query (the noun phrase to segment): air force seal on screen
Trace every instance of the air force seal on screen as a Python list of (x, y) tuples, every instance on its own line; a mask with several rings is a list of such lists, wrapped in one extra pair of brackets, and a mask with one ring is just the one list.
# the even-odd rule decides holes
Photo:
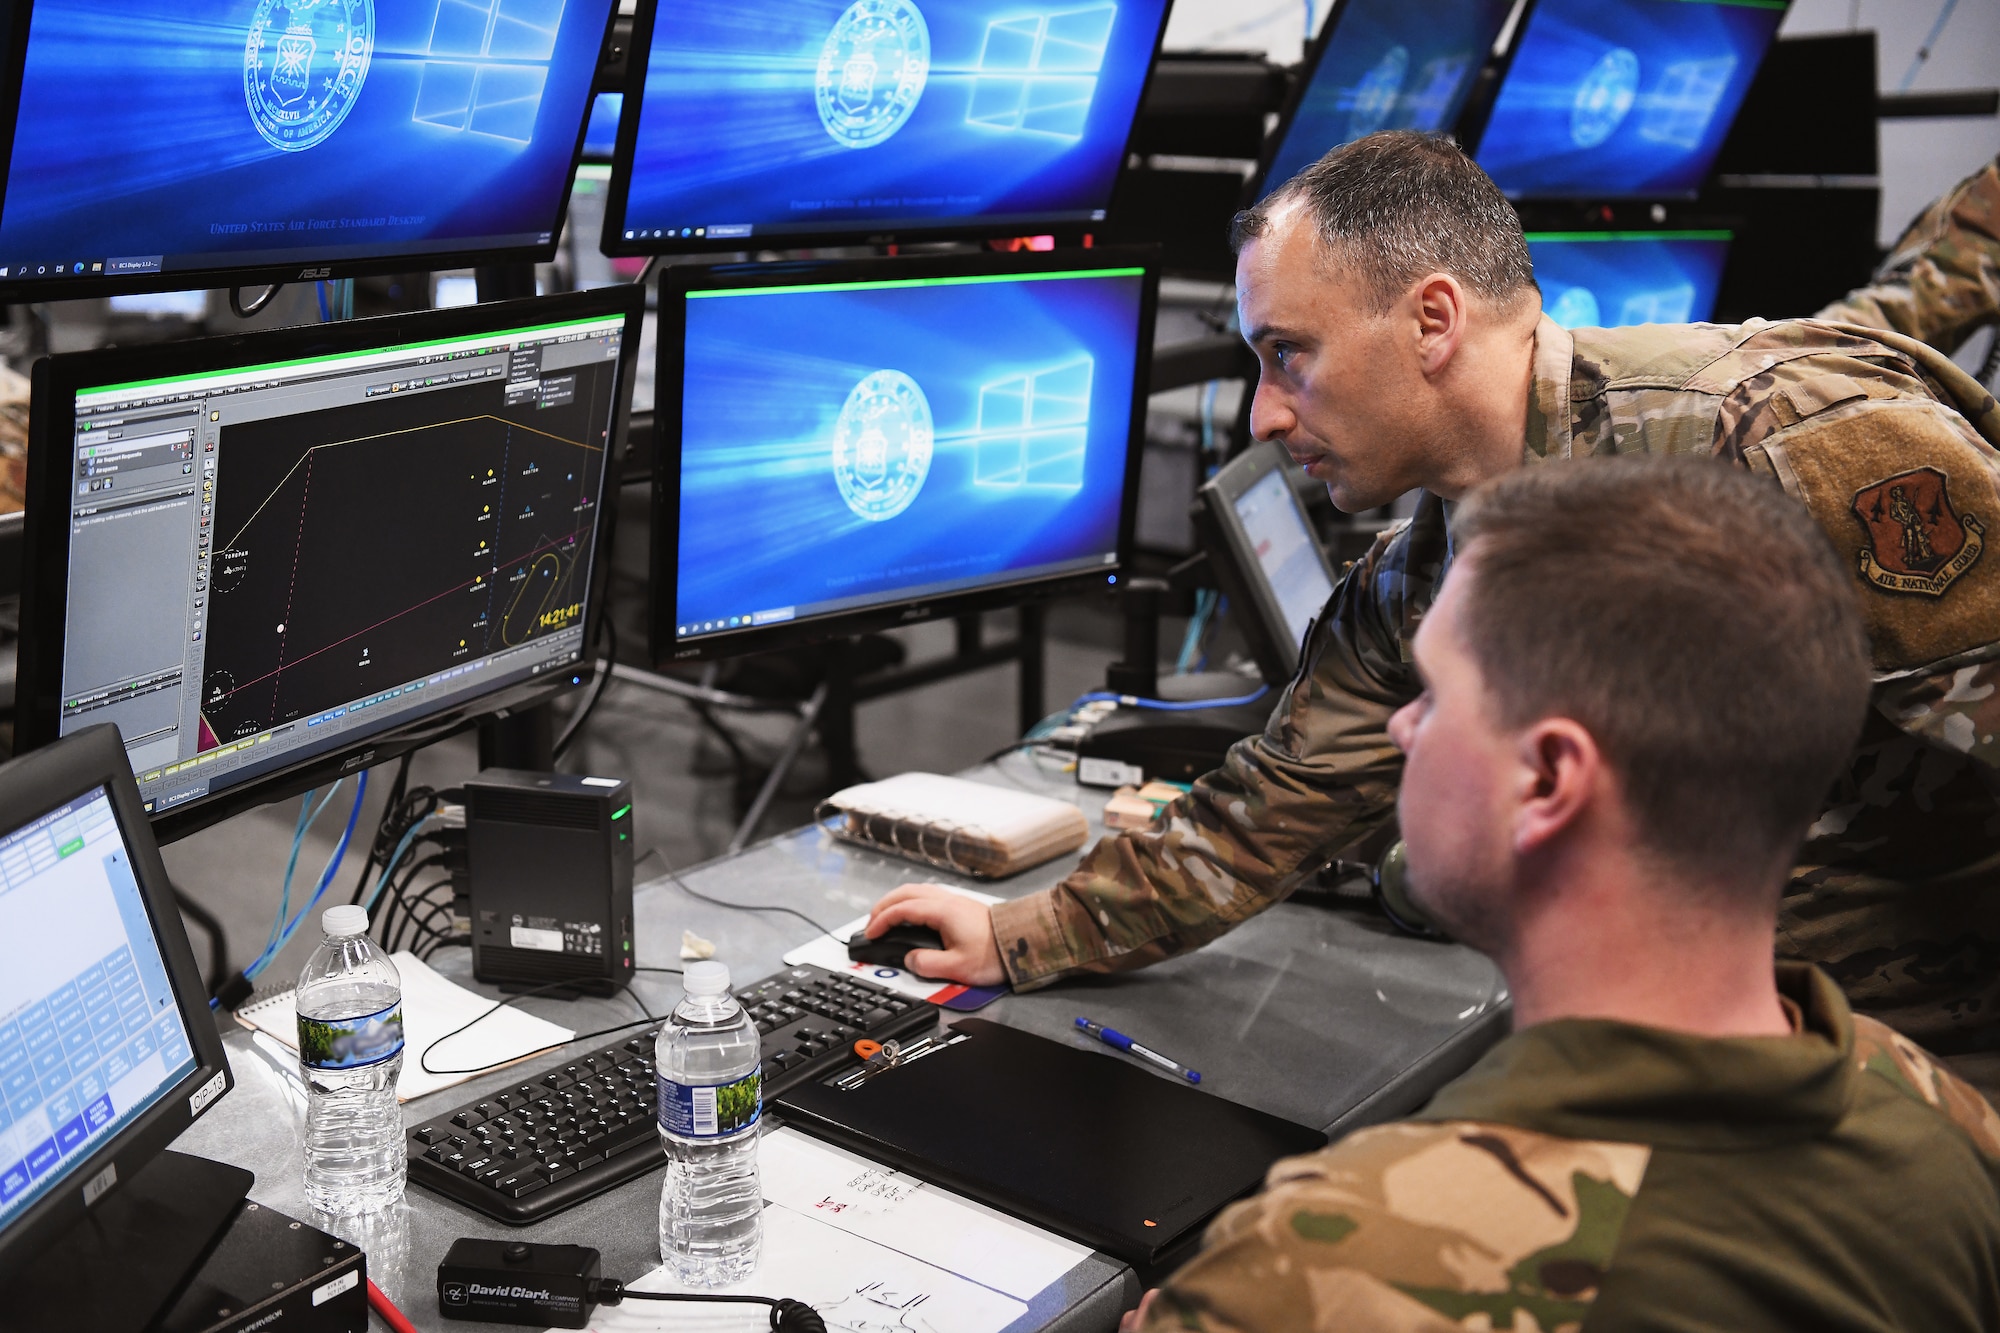
[(256, 0), (248, 31), (244, 55), (244, 92), (252, 122), (263, 139), (283, 151), (301, 151), (321, 143), (341, 124), (357, 100), (368, 71), (375, 33), (372, 0)]
[(869, 148), (893, 136), (909, 118), (923, 92), (930, 67), (930, 39), (925, 19), (911, 0), (855, 0), (839, 17), (824, 42), (817, 66), (815, 90), (818, 113), (826, 131), (837, 142), (848, 148)]
[(848, 508), (861, 519), (877, 522), (894, 518), (908, 507), (922, 487), (932, 459), (933, 419), (924, 392), (909, 375), (893, 370), (878, 370), (864, 377), (848, 395), (833, 429), (833, 468), (836, 484)]

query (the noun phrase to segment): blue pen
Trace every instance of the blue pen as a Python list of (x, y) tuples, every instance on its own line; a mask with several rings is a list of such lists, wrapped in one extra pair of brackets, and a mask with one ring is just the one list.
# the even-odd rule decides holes
[(1135, 1041), (1126, 1035), (1080, 1016), (1075, 1021), (1077, 1027), (1115, 1048), (1135, 1055), (1192, 1083), (1199, 1084), (1202, 1076), (1197, 1072)]

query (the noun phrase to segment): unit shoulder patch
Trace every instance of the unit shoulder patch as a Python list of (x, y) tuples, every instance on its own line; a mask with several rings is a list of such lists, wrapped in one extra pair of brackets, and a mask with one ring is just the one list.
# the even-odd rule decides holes
[(1852, 510), (1863, 526), (1867, 541), (1859, 553), (1860, 573), (1870, 583), (1888, 592), (1938, 597), (1978, 561), (1983, 551), (1984, 526), (1978, 514), (1956, 512), (1952, 503), (1947, 475), (1937, 467), (1925, 466), (1901, 472), (1858, 490), (1853, 497)]

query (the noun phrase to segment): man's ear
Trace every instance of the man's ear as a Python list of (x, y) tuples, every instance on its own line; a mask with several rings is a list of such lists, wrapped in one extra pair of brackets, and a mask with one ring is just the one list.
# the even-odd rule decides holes
[(1546, 851), (1553, 843), (1575, 827), (1601, 797), (1607, 771), (1603, 755), (1589, 732), (1571, 719), (1556, 717), (1539, 721), (1522, 731), (1517, 744), (1520, 781), (1512, 832), (1513, 851), (1523, 858)]
[(1469, 311), (1467, 294), (1456, 278), (1444, 273), (1433, 273), (1419, 281), (1411, 290), (1410, 296), (1416, 318), (1417, 346), (1420, 367), (1425, 376), (1436, 376), (1446, 369), (1466, 334)]

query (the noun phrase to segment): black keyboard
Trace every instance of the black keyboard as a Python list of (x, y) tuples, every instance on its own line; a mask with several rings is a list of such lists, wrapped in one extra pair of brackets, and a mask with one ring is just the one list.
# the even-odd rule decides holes
[[(410, 1180), (507, 1224), (531, 1224), (666, 1163), (656, 1125), (655, 1029), (523, 1078), (519, 1084), (439, 1115), (406, 1131)], [(859, 1062), (852, 1049), (855, 1040), (900, 1037), (935, 1025), (935, 1008), (852, 976), (794, 966), (736, 993), (761, 1033), (764, 1104), (803, 1082)]]

